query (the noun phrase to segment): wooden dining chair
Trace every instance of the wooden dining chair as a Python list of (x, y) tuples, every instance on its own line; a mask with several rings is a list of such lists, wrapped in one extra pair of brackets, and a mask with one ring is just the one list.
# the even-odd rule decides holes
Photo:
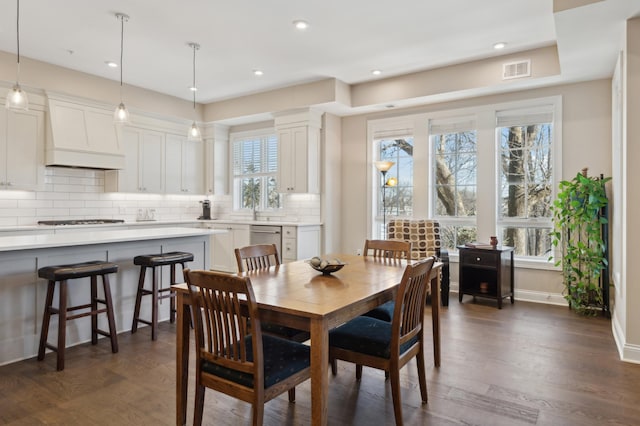
[[(264, 244), (260, 245), (252, 245), (235, 249), (235, 255), (238, 267), (238, 272), (240, 273), (267, 268), (271, 266), (280, 265), (279, 253), (275, 244)], [(310, 339), (310, 332), (268, 322), (262, 322), (262, 331), (266, 333), (298, 342), (303, 342)]]
[(363, 255), (367, 256), (371, 256), (379, 258), (396, 259), (411, 259), (411, 243), (406, 241), (396, 240), (366, 240), (364, 246)]
[(279, 265), (280, 263), (279, 253), (275, 244), (257, 244), (234, 249), (239, 273), (260, 269), (267, 268), (273, 265)]
[(393, 319), (391, 323), (367, 316), (359, 316), (329, 332), (329, 358), (332, 363), (337, 359), (348, 361), (356, 364), (356, 379), (361, 380), (363, 365), (383, 370), (389, 372), (390, 378), (396, 425), (403, 425), (400, 385), (400, 369), (415, 357), (417, 363), (419, 384), (422, 402), (428, 403), (424, 353), (424, 314), (426, 297), (430, 284), (429, 277), (436, 257), (431, 257), (407, 266), (398, 290)]
[[(397, 261), (401, 259), (411, 259), (411, 243), (407, 241), (393, 240), (366, 240), (363, 252), (365, 256), (371, 256), (379, 258), (389, 259), (393, 261)], [(364, 314), (364, 315), (391, 322), (395, 306), (393, 301), (389, 301), (379, 306)]]
[[(295, 386), (310, 378), (310, 349), (307, 345), (261, 333), (259, 313), (250, 278), (209, 271), (187, 269), (184, 273), (194, 308), (196, 352), (196, 379), (194, 425), (201, 425), (206, 387), (213, 389), (252, 404), (253, 425), (263, 425), (264, 403), (288, 390), (290, 403), (295, 401)], [(257, 327), (248, 327), (249, 322)]]

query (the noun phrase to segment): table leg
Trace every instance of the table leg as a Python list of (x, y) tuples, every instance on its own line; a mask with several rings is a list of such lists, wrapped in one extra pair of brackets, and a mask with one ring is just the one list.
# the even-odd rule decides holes
[(441, 357), (440, 350), (440, 326), (439, 322), (440, 304), (440, 274), (438, 270), (437, 272), (431, 281), (431, 293), (432, 315), (433, 338), (434, 354), (434, 363), (436, 367), (440, 366)]
[(317, 426), (326, 426), (328, 421), (327, 416), (328, 411), (327, 407), (328, 391), (328, 328), (326, 322), (321, 319), (313, 319), (310, 324), (311, 344), (311, 387), (312, 425)]
[(189, 339), (190, 331), (189, 322), (187, 319), (190, 315), (188, 296), (183, 292), (177, 291), (177, 316), (176, 349), (176, 425), (186, 425), (186, 410), (188, 379), (189, 349)]

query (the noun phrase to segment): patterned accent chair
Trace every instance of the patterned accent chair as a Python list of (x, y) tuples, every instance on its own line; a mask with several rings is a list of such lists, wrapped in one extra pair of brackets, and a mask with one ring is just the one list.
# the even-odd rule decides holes
[(448, 251), (441, 246), (440, 227), (439, 222), (435, 220), (403, 219), (393, 219), (388, 222), (387, 235), (388, 239), (402, 240), (411, 242), (411, 258), (414, 260), (426, 258), (430, 256), (436, 256), (437, 260), (443, 263), (441, 282), (441, 302), (443, 306), (448, 306), (450, 282), (450, 275)]

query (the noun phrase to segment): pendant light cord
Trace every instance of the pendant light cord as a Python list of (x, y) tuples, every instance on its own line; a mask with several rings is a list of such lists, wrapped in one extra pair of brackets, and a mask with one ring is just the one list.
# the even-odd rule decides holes
[(20, 18), (19, 20), (20, 10), (20, 1), (18, 0), (17, 1), (16, 25), (16, 30), (17, 34), (16, 38), (17, 42), (17, 76), (16, 81), (19, 82), (20, 66), (20, 44), (19, 35), (20, 33), (19, 28)]
[(197, 44), (193, 43), (192, 48), (193, 46), (193, 108), (195, 112), (196, 106), (196, 89), (197, 91), (196, 82), (196, 54)]
[(121, 37), (120, 68), (120, 99), (122, 103), (122, 97), (123, 75), (123, 51), (124, 41), (123, 43), (124, 37), (124, 14), (119, 17), (121, 21)]

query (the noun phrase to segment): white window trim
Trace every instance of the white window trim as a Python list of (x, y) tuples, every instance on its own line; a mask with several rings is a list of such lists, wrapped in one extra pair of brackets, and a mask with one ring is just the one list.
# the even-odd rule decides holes
[[(237, 141), (250, 138), (261, 137), (266, 137), (274, 135), (278, 136), (274, 127), (265, 127), (267, 128), (262, 128), (228, 133), (230, 143), (229, 147), (230, 165), (228, 175), (229, 175), (230, 189), (230, 193), (232, 197), (232, 210), (237, 213), (250, 211), (250, 209), (244, 208), (237, 208), (238, 204), (236, 198), (235, 179), (235, 175), (234, 171), (235, 169), (234, 146)], [(278, 149), (280, 149), (279, 142), (278, 140)], [(269, 211), (274, 211), (273, 209), (269, 209)]]
[[(535, 110), (535, 108), (553, 105), (554, 128), (553, 143), (553, 188), (552, 199), (555, 199), (558, 185), (562, 178), (562, 95), (528, 99), (447, 110), (435, 111), (369, 120), (367, 124), (367, 146), (366, 165), (368, 186), (367, 191), (367, 200), (368, 210), (367, 221), (368, 239), (373, 232), (375, 212), (377, 200), (373, 190), (380, 178), (373, 164), (377, 159), (375, 140), (399, 134), (412, 134), (414, 139), (414, 164), (427, 164), (427, 168), (414, 167), (414, 217), (432, 217), (433, 206), (432, 197), (433, 187), (427, 183), (427, 188), (420, 188), (419, 182), (429, 182), (432, 175), (430, 153), (430, 147), (428, 123), (432, 120), (450, 120), (474, 116), (477, 121), (478, 141), (491, 141), (494, 148), (491, 154), (479, 147), (478, 156), (486, 154), (486, 158), (478, 159), (478, 187), (492, 187), (496, 188), (491, 197), (484, 197), (479, 201), (478, 210), (487, 213), (477, 218), (478, 239), (488, 241), (489, 237), (497, 232), (498, 181), (499, 177), (496, 172), (497, 138), (496, 118), (499, 111), (512, 110)], [(553, 261), (517, 256), (515, 260), (516, 267), (550, 270), (558, 270)], [(457, 258), (457, 253), (452, 253), (451, 257), (454, 262)]]

